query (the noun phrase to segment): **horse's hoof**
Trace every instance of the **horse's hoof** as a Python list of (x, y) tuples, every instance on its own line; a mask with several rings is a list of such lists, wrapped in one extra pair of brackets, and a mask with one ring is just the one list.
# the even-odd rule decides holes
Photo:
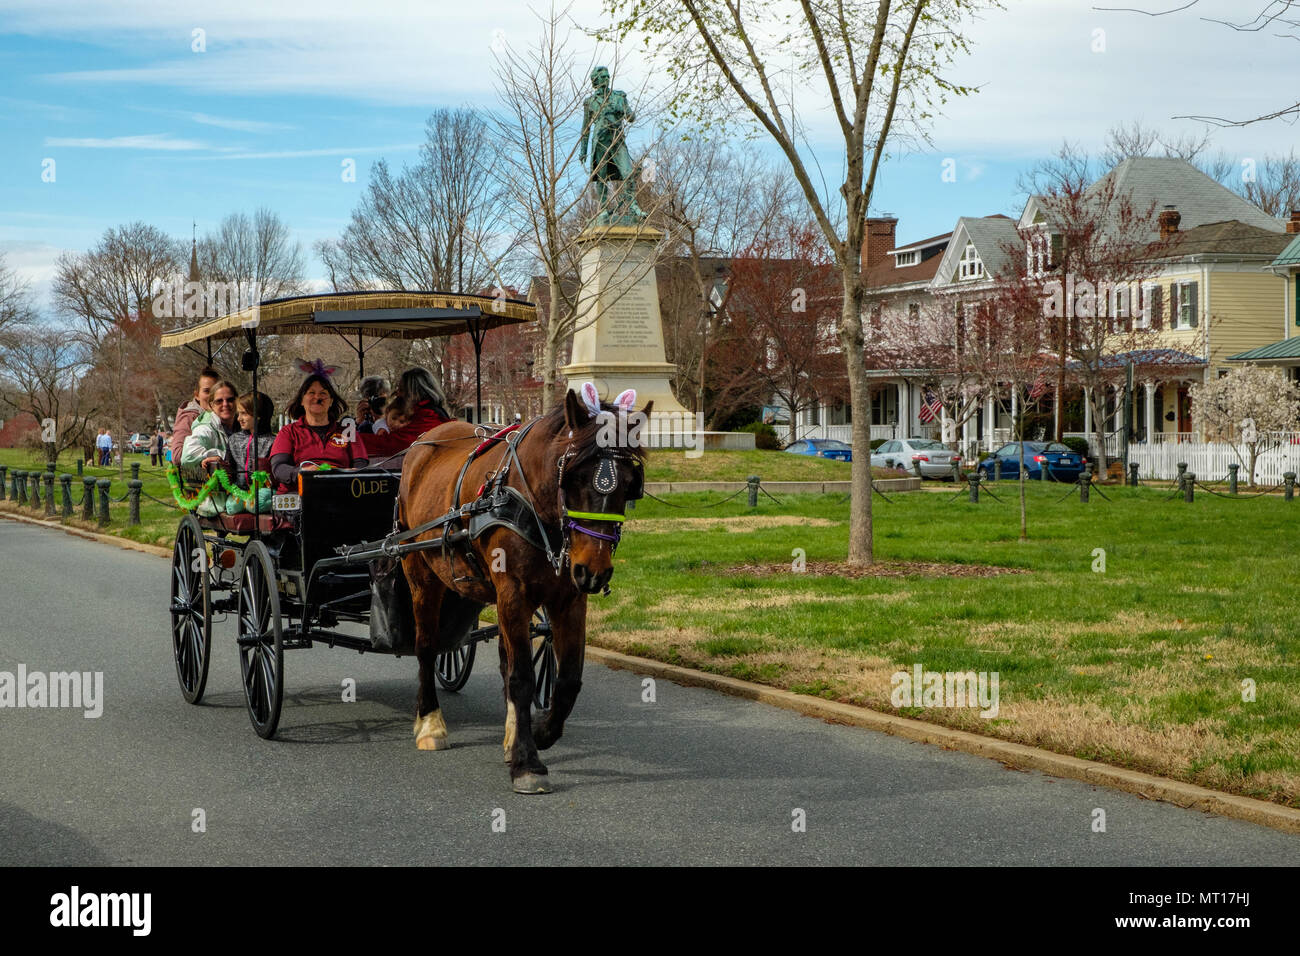
[(541, 794), (551, 792), (546, 776), (528, 772), (512, 779), (512, 787), (514, 792), (522, 794)]
[(417, 749), (425, 751), (434, 751), (450, 749), (451, 745), (448, 737), (444, 736), (425, 736), (417, 739)]

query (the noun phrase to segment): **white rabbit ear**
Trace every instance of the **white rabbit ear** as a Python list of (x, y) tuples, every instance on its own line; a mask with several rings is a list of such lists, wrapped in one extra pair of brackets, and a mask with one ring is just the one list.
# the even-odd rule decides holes
[(636, 398), (636, 393), (634, 389), (627, 389), (618, 395), (615, 404), (624, 411), (630, 411), (634, 406)]
[(601, 411), (601, 406), (597, 391), (591, 382), (586, 382), (581, 386), (580, 393), (587, 408), (592, 416), (598, 416)]

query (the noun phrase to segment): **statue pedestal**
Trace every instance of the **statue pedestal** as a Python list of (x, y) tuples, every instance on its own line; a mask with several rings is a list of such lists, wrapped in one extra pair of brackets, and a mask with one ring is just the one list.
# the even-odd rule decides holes
[(603, 400), (611, 401), (626, 388), (636, 389), (638, 408), (653, 400), (652, 426), (671, 427), (670, 423), (679, 423), (676, 430), (694, 431), (694, 414), (675, 399), (669, 383), (676, 366), (666, 361), (653, 251), (663, 233), (647, 226), (610, 225), (589, 227), (577, 240), (582, 244), (579, 304), (570, 362), (560, 369), (569, 387), (577, 390), (584, 381), (592, 381)]

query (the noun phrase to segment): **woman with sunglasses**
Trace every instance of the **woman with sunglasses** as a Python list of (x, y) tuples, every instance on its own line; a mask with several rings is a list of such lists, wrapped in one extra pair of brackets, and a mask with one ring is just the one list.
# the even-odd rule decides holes
[[(232, 382), (221, 380), (212, 387), (209, 410), (204, 412), (195, 420), (191, 433), (184, 439), (180, 464), (183, 472), (202, 472), (198, 479), (205, 483), (217, 468), (225, 469), (229, 436), (238, 431), (237, 406), (238, 389)], [(225, 495), (218, 490), (202, 502), (197, 509), (199, 514), (212, 516), (225, 507)]]

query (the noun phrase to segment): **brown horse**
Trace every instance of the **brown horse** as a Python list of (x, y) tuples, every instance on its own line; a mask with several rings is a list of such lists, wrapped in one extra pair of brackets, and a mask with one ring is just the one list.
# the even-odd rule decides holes
[[(502, 485), (516, 490), (531, 504), (546, 535), (531, 543), (514, 530), (497, 525), (461, 545), (412, 552), (402, 560), (411, 587), (420, 675), (414, 735), (420, 750), (441, 750), (449, 746), (447, 728), (436, 697), (435, 671), (436, 655), (453, 649), (482, 606), (495, 603), (501, 635), (499, 646), (506, 705), (504, 748), (515, 792), (548, 793), (547, 772), (537, 753), (558, 741), (580, 689), (584, 659), (587, 595), (605, 589), (613, 573), (612, 561), (627, 501), (642, 496), (644, 456), (636, 420), (648, 421), (651, 405), (629, 415), (631, 399), (622, 407), (602, 403), (595, 414), (570, 389), (562, 405), (473, 458), (460, 481), (461, 469), (475, 444), (476, 427), (464, 422), (447, 423), (430, 431), (406, 454), (399, 494), (399, 526), (408, 530), (438, 519), (488, 491), (506, 468)], [(530, 624), (537, 607), (545, 607), (551, 624), (558, 671), (550, 709), (531, 717), (534, 688)], [(418, 535), (413, 540), (430, 540), (460, 526), (456, 523)]]

